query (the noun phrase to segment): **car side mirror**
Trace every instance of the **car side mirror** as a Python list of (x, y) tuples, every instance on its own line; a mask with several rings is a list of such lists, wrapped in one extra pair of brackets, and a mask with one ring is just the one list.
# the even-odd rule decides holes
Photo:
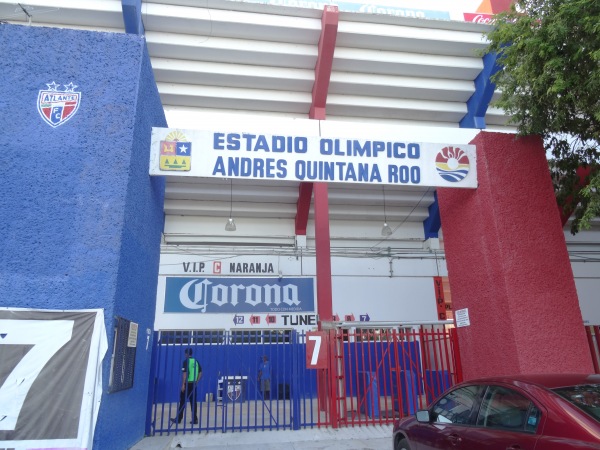
[(428, 423), (432, 420), (430, 420), (430, 415), (428, 410), (420, 410), (416, 412), (416, 418), (418, 422), (424, 423)]

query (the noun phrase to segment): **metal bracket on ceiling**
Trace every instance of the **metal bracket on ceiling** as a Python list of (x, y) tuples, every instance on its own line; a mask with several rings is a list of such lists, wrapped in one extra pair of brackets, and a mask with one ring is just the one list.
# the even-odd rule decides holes
[(434, 193), (434, 202), (429, 206), (428, 211), (429, 215), (423, 222), (424, 231), (425, 239), (438, 238), (440, 227), (441, 229), (441, 222), (437, 192), (436, 190)]
[(333, 57), (336, 44), (339, 16), (338, 7), (333, 5), (325, 5), (321, 21), (322, 27), (318, 47), (318, 55), (315, 70), (315, 79), (312, 92), (312, 102), (309, 114), (309, 118), (314, 119), (325, 119), (326, 113), (326, 104), (333, 62)]
[[(502, 67), (498, 62), (498, 55), (495, 53), (489, 53), (483, 56), (483, 68), (474, 81), (475, 87), (475, 91), (467, 102), (467, 113), (460, 121), (459, 126), (463, 128), (486, 129), (485, 117), (495, 90), (496, 86), (491, 79)], [(441, 227), (441, 220), (439, 210), (437, 191), (434, 195), (434, 202), (429, 208), (429, 217), (423, 222), (425, 239), (434, 238), (438, 238), (439, 231)]]
[(490, 79), (502, 68), (498, 63), (498, 58), (496, 53), (488, 53), (483, 58), (483, 68), (474, 81), (475, 87), (475, 91), (467, 102), (467, 113), (459, 123), (461, 128), (469, 128), (486, 129), (485, 117), (491, 100), (495, 90), (496, 86)]
[(141, 10), (142, 4), (142, 0), (121, 0), (125, 32), (129, 34), (134, 34), (142, 36), (144, 33), (144, 28), (142, 20), (142, 14)]

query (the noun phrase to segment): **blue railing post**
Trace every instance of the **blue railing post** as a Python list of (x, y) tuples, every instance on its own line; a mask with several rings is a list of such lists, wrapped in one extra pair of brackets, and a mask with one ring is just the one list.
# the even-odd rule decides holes
[(154, 332), (153, 334), (151, 359), (150, 370), (150, 377), (148, 389), (147, 410), (146, 415), (145, 436), (151, 436), (153, 423), (154, 423), (153, 410), (155, 400), (156, 382), (157, 357), (158, 345), (158, 332)]
[(298, 359), (302, 356), (300, 350), (302, 347), (298, 341), (302, 336), (294, 330), (291, 335), (293, 348), (292, 355), (292, 371), (290, 391), (292, 422), (292, 429), (296, 430), (300, 429), (300, 418), (301, 414), (300, 407), (300, 392), (299, 374), (301, 366)]

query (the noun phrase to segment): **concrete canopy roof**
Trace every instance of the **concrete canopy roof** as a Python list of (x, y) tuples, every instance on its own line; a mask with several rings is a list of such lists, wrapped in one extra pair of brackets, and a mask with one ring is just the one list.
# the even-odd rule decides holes
[[(315, 104), (315, 89), (321, 88), (322, 118), (346, 130), (363, 127), (397, 127), (399, 131), (418, 130), (417, 134), (432, 136), (427, 142), (443, 141), (449, 130), (467, 127), (463, 136), (475, 135), (478, 127), (512, 132), (504, 112), (488, 106), (494, 90), (470, 105), (483, 89), (474, 82), (487, 69), (480, 53), (485, 47), (488, 25), (444, 20), (433, 20), (339, 11), (331, 47), (330, 67), (323, 76), (318, 70), (324, 24), (322, 9), (278, 6), (261, 3), (223, 0), (101, 0), (33, 0), (25, 4), (0, 0), (0, 20), (16, 23), (144, 35), (169, 128), (199, 128), (210, 116), (244, 124), (249, 116), (268, 122), (275, 118), (308, 119)], [(251, 243), (292, 244), (298, 231), (298, 217), (304, 215), (304, 228), (311, 239), (312, 210), (299, 182), (234, 181), (233, 204), (230, 204), (230, 181), (218, 179), (185, 179), (168, 177), (165, 205), (165, 240), (175, 243)], [(395, 232), (390, 238), (382, 238), (380, 232), (384, 217), (382, 186), (336, 183), (329, 186), (329, 203), (333, 245), (338, 238), (342, 245), (401, 246), (408, 241), (420, 247), (427, 236), (423, 221), (436, 222), (431, 216), (435, 198), (434, 188), (385, 186), (385, 216)], [(223, 230), (230, 208), (239, 224), (237, 236)], [(479, 119), (465, 125), (470, 113)], [(266, 234), (280, 238), (261, 239)]]

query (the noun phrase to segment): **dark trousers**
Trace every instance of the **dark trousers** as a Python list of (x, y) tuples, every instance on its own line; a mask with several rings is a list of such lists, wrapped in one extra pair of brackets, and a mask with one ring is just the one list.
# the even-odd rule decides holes
[(186, 403), (189, 400), (191, 408), (193, 415), (193, 421), (196, 422), (198, 421), (197, 407), (197, 400), (196, 383), (192, 382), (187, 382), (185, 390), (180, 392), (180, 397), (178, 411), (178, 415), (177, 419), (180, 423), (182, 420), (184, 415)]

